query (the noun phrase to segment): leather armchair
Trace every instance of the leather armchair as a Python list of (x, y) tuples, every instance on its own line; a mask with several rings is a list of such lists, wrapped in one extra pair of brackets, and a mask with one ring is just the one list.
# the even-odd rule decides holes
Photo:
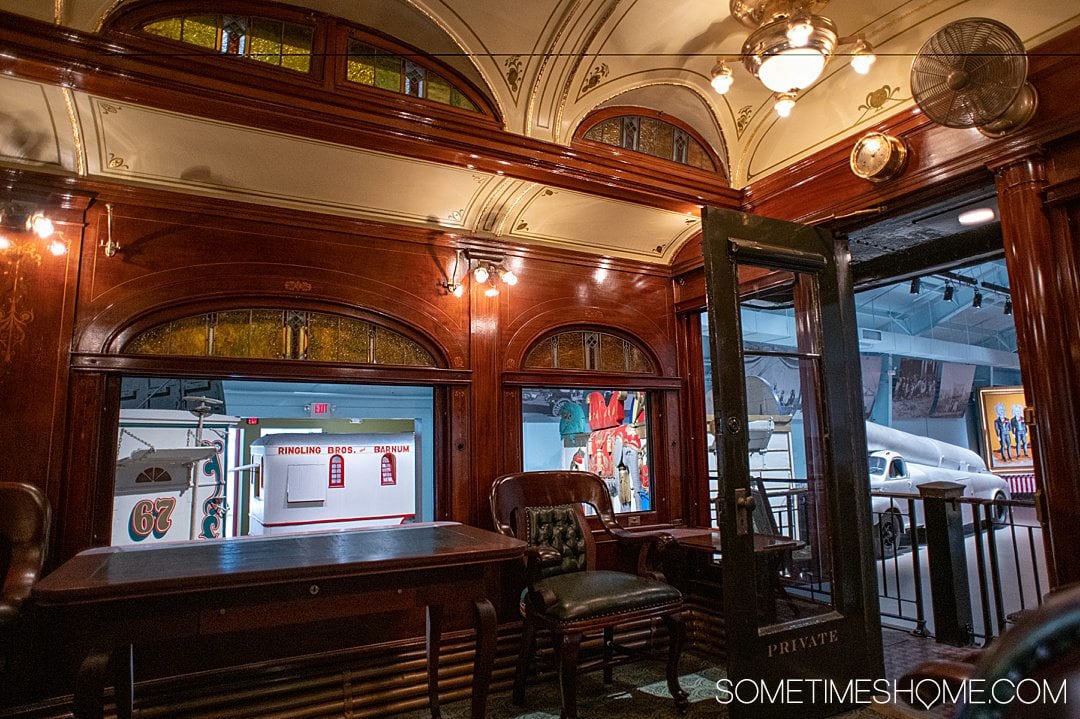
[(10, 661), (15, 627), (22, 605), (29, 596), (33, 585), (39, 577), (45, 562), (50, 518), (49, 506), (42, 492), (34, 486), (22, 483), (0, 482), (0, 654), (5, 672)]
[[(664, 581), (662, 575), (652, 568), (654, 560), (673, 540), (661, 532), (629, 533), (616, 524), (608, 488), (597, 475), (567, 470), (508, 474), (495, 480), (489, 497), (497, 532), (527, 541), (526, 588), (522, 594), (520, 608), (523, 618), (523, 635), (513, 694), (515, 703), (524, 704), (526, 678), (538, 630), (552, 632), (558, 661), (563, 719), (577, 719), (576, 686), (579, 650), (585, 632), (603, 632), (603, 658), (589, 669), (603, 668), (605, 682), (612, 681), (612, 662), (621, 648), (613, 642), (615, 625), (642, 619), (660, 618), (668, 628), (667, 684), (680, 712), (688, 708), (687, 694), (678, 683), (678, 662), (685, 636), (681, 612), (683, 605), (682, 593)], [(637, 550), (637, 574), (596, 569), (595, 543), (582, 509), (582, 502), (592, 507), (603, 530), (621, 544)]]

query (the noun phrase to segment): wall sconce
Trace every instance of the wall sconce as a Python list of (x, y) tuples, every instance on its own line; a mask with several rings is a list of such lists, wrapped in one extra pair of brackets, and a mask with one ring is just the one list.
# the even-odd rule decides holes
[[(67, 245), (59, 239), (50, 239), (55, 231), (54, 224), (44, 211), (27, 206), (16, 204), (10, 204), (0, 209), (0, 227), (28, 233), (41, 240), (47, 241), (46, 248), (53, 256), (63, 256), (67, 251)], [(0, 235), (0, 251), (7, 251), (17, 246), (15, 241), (9, 237)], [(22, 246), (15, 249), (33, 252), (31, 248), (26, 247), (24, 243), (18, 243)]]
[(519, 282), (516, 275), (506, 264), (506, 257), (501, 253), (468, 249), (457, 251), (448, 280), (440, 285), (457, 298), (463, 296), (465, 280), (471, 272), (474, 283), (478, 286), (487, 285), (484, 294), (488, 297), (496, 297), (500, 292), (498, 281), (511, 287)]
[(103, 249), (105, 257), (113, 257), (119, 251), (120, 247), (119, 243), (114, 241), (112, 236), (113, 214), (113, 207), (111, 203), (106, 203), (107, 217), (107, 238), (99, 242), (99, 246)]

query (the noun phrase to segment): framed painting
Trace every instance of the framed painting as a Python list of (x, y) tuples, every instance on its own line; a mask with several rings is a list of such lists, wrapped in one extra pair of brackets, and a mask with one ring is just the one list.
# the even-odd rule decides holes
[(989, 469), (998, 474), (1031, 473), (1033, 469), (1031, 438), (1024, 416), (1025, 399), (1022, 387), (994, 387), (979, 389), (979, 409), (980, 425), (983, 435), (983, 455)]

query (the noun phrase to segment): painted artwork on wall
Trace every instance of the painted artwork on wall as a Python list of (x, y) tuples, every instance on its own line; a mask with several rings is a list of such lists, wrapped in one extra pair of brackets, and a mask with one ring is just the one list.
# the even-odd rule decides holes
[(984, 457), (990, 470), (1001, 475), (1033, 472), (1031, 437), (1024, 414), (1026, 404), (1022, 386), (1007, 387), (981, 388), (979, 394), (980, 425), (983, 435)]

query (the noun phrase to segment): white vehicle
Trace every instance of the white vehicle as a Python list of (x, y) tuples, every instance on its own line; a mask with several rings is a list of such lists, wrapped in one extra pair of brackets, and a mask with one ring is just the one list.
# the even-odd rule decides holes
[[(893, 493), (918, 495), (918, 485), (938, 481), (948, 481), (964, 486), (964, 497), (1000, 501), (1011, 500), (1009, 485), (1005, 480), (989, 472), (980, 456), (973, 451), (934, 439), (922, 437), (868, 422), (867, 433), (869, 456), (870, 486), (872, 492)], [(922, 501), (916, 501), (914, 521), (909, 515), (909, 503), (905, 500), (872, 495), (872, 511), (875, 524), (874, 543), (878, 554), (890, 555), (895, 552), (904, 531), (912, 526), (921, 526), (923, 522)], [(995, 521), (1004, 520), (1006, 507), (996, 508)], [(965, 507), (966, 521), (971, 521), (970, 509)]]

